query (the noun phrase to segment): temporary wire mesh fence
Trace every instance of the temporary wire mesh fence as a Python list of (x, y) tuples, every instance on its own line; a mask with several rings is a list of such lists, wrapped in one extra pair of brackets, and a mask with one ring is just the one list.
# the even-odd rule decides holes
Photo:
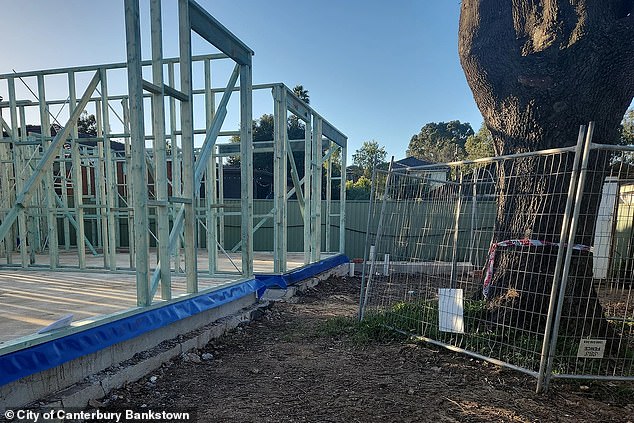
[(622, 146), (608, 146), (593, 144), (589, 150), (587, 170), (582, 166), (580, 181), (584, 182), (583, 196), (577, 208), (579, 216), (574, 238), (578, 242), (587, 243), (593, 246), (592, 254), (572, 254), (569, 265), (563, 270), (568, 277), (563, 279), (560, 293), (562, 306), (555, 316), (555, 323), (557, 330), (556, 349), (549, 367), (556, 378), (579, 378), (634, 379), (634, 299), (632, 295), (634, 254), (634, 239), (632, 232), (634, 225), (634, 165), (634, 149)]
[(546, 389), (550, 377), (634, 378), (634, 301), (631, 297), (634, 262), (632, 231), (634, 224), (634, 154), (626, 149), (612, 150), (587, 142), (588, 155), (582, 159), (584, 137), (580, 136), (578, 147), (417, 168), (375, 170), (368, 226), (367, 259), (363, 277), (360, 315), (366, 319), (376, 319), (392, 329), (527, 373), (538, 378), (540, 389)]

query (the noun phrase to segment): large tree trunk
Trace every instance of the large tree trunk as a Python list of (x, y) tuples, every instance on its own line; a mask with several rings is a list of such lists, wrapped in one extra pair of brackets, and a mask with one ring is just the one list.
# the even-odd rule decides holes
[[(501, 155), (575, 145), (580, 125), (596, 122), (594, 141), (607, 144), (617, 142), (619, 125), (634, 95), (634, 0), (517, 0), (509, 1), (487, 0), (463, 0), (460, 19), (459, 52), (462, 65), (476, 102), (493, 137), (496, 154)], [(572, 165), (571, 156), (523, 159), (500, 170), (498, 208), (495, 241), (522, 238), (558, 242)], [(501, 250), (496, 261), (497, 268), (493, 283), (498, 308), (493, 318), (496, 322), (538, 330), (543, 329), (557, 251), (555, 246)], [(566, 313), (570, 316), (579, 315), (580, 319), (569, 318), (563, 329), (581, 336), (595, 335), (611, 336), (592, 282), (592, 259), (590, 253), (579, 253), (574, 256), (568, 295), (580, 299), (566, 302)], [(589, 162), (594, 166), (587, 181), (576, 243), (592, 246), (597, 211), (603, 178), (608, 162), (607, 157), (595, 154)], [(591, 318), (597, 323), (585, 325)]]

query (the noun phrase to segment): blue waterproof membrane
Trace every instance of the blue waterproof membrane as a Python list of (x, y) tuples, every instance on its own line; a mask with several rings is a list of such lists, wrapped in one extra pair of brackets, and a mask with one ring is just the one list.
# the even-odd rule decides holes
[(307, 279), (342, 264), (349, 262), (349, 260), (343, 253), (335, 256), (310, 264), (286, 274), (277, 275), (265, 274), (256, 275), (256, 279), (262, 282), (266, 288), (277, 287), (284, 289), (293, 284), (299, 281)]
[(174, 322), (233, 301), (255, 292), (260, 292), (266, 288), (262, 282), (257, 280), (250, 280), (235, 285), (173, 303), (114, 321), (76, 333), (4, 355), (0, 356), (0, 386), (32, 374), (52, 368), (74, 359), (100, 350), (170, 324)]
[(72, 360), (108, 347), (197, 314), (233, 301), (255, 292), (261, 296), (268, 287), (278, 287), (285, 288), (297, 282), (311, 277), (349, 261), (345, 255), (339, 255), (308, 265), (284, 275), (257, 275), (255, 280), (251, 280), (204, 294), (171, 303), (143, 312), (24, 349), (0, 356), (0, 386), (27, 376), (55, 367)]

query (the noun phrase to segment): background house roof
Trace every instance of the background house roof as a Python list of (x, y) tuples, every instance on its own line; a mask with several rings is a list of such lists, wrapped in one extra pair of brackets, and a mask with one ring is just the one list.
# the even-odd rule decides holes
[(410, 156), (403, 159), (393, 162), (393, 170), (404, 170), (410, 168), (433, 165), (437, 165), (437, 169), (433, 170), (444, 170), (448, 169), (448, 166), (431, 162), (424, 160), (422, 160), (412, 156)]

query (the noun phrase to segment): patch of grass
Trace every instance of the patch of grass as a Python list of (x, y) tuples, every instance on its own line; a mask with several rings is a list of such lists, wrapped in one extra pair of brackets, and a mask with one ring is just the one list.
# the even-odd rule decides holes
[(317, 335), (324, 337), (333, 337), (348, 336), (354, 333), (359, 322), (357, 318), (344, 316), (336, 316), (328, 319), (319, 325), (317, 329)]
[(386, 326), (386, 322), (382, 317), (378, 316), (368, 316), (360, 323), (356, 317), (334, 317), (327, 320), (318, 326), (316, 333), (319, 337), (342, 338), (348, 338), (353, 344), (360, 345), (365, 345), (377, 342), (384, 343), (405, 340), (407, 336), (390, 329)]
[(424, 337), (438, 341), (486, 356), (499, 359), (520, 366), (536, 370), (539, 365), (542, 337), (520, 330), (504, 329), (495, 331), (486, 326), (488, 308), (485, 301), (471, 300), (464, 300), (463, 317), (465, 333), (454, 333), (440, 331), (438, 324), (438, 300), (428, 300), (416, 303), (410, 303), (400, 302), (388, 309), (371, 316), (378, 324), (406, 333), (414, 337)]
[[(488, 304), (484, 301), (465, 299), (463, 316), (465, 333), (440, 332), (438, 324), (438, 301), (433, 299), (413, 303), (400, 302), (382, 310), (366, 314), (365, 320), (359, 324), (355, 318), (338, 318), (329, 320), (324, 327), (327, 334), (348, 336), (357, 343), (364, 344), (376, 341), (388, 341), (401, 340), (410, 337), (424, 337), (524, 368), (537, 371), (540, 364), (543, 339), (543, 334), (536, 331), (491, 324)], [(553, 373), (560, 374), (564, 373), (605, 375), (610, 374), (630, 374), (633, 369), (631, 355), (633, 351), (626, 351), (621, 358), (611, 357), (603, 360), (576, 358), (579, 341), (577, 337), (560, 337), (557, 347), (553, 369)]]

